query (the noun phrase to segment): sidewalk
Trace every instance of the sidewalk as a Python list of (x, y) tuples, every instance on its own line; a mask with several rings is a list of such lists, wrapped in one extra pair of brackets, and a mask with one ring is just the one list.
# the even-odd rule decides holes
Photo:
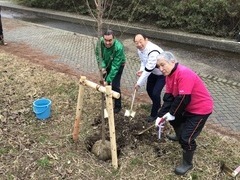
[[(62, 30), (47, 27), (14, 19), (6, 19), (3, 20), (11, 27), (4, 34), (7, 42), (12, 43), (26, 43), (34, 49), (38, 49), (47, 55), (56, 57), (55, 61), (61, 63), (67, 64), (74, 69), (83, 73), (84, 74), (97, 74), (97, 69), (94, 52), (94, 46), (95, 38)], [(208, 124), (212, 124), (217, 126), (220, 125), (225, 128), (230, 132), (240, 133), (240, 83), (228, 81), (220, 78), (202, 74), (200, 74), (211, 92), (213, 96), (215, 104), (215, 110), (209, 119)], [(139, 62), (128, 54), (128, 63), (124, 71), (122, 82), (122, 86), (123, 92), (131, 91), (136, 79), (135, 73), (139, 67)], [(0, 5), (2, 5), (4, 1), (0, 1)], [(47, 14), (47, 11), (43, 12)], [(5, 2), (5, 7), (7, 6)]]

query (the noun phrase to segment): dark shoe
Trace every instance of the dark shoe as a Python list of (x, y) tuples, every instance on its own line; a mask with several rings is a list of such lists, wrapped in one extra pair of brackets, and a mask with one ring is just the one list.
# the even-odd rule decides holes
[(194, 151), (183, 151), (183, 159), (182, 164), (181, 164), (175, 168), (175, 174), (179, 175), (183, 175), (189, 170), (193, 168), (192, 159), (193, 159)]
[(155, 121), (157, 117), (154, 117), (150, 116), (146, 118), (146, 121), (150, 123), (150, 122), (154, 122)]
[(5, 45), (6, 46), (8, 44), (3, 41), (5, 40), (0, 40), (0, 45)]
[(122, 108), (121, 107), (118, 107), (114, 108), (114, 113), (116, 113), (116, 114), (120, 112)]

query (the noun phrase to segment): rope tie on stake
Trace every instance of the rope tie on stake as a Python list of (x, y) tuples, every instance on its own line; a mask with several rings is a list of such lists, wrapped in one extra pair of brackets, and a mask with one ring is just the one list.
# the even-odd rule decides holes
[(99, 85), (98, 86), (97, 84), (96, 89), (98, 92), (101, 86)]

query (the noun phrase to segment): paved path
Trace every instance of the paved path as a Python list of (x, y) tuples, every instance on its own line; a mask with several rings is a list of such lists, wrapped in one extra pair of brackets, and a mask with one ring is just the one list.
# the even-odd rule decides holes
[[(13, 19), (4, 18), (4, 22), (8, 22), (12, 27), (5, 32), (5, 39), (10, 43), (26, 43), (35, 49), (39, 49), (44, 53), (48, 55), (57, 57), (56, 62), (64, 63), (76, 70), (86, 73), (96, 73), (97, 69), (93, 48), (96, 41), (93, 37), (83, 35), (61, 30)], [(210, 117), (208, 123), (219, 125), (234, 133), (240, 133), (240, 84), (237, 82), (228, 81), (224, 79), (203, 74), (200, 74), (213, 96), (215, 104), (215, 109), (213, 113)], [(128, 63), (124, 71), (122, 87), (124, 89), (132, 88), (136, 80), (135, 73), (139, 67), (139, 63), (137, 59), (128, 55)]]

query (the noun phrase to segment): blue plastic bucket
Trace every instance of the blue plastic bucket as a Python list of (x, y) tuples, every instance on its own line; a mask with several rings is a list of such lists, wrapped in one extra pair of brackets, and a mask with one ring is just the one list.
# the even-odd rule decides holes
[(43, 120), (49, 118), (51, 113), (51, 100), (50, 100), (46, 98), (40, 98), (42, 99), (38, 99), (33, 102), (33, 111), (36, 115), (37, 118), (41, 120)]

